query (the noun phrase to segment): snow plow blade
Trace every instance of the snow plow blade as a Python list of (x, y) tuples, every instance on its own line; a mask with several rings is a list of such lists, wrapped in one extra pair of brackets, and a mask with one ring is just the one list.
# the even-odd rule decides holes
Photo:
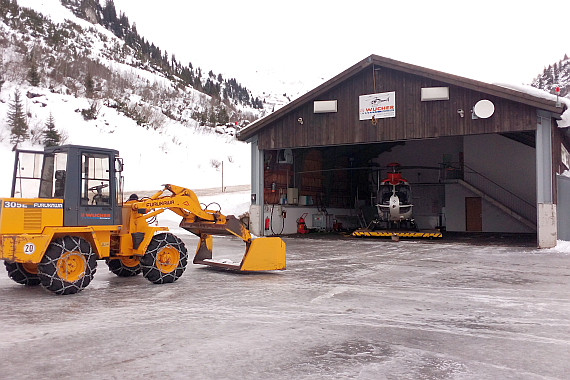
[[(180, 227), (185, 229), (200, 237), (200, 241), (197, 248), (193, 263), (198, 264), (239, 271), (261, 271), (284, 270), (286, 267), (286, 246), (282, 239), (278, 237), (263, 237), (252, 239), (251, 234), (249, 232), (238, 219), (231, 215), (224, 220), (211, 223), (202, 221), (196, 222), (182, 221)], [(240, 263), (238, 263), (227, 260), (213, 260), (212, 251), (213, 242), (212, 235), (232, 235), (240, 238), (246, 243), (246, 251)]]
[(263, 271), (282, 270), (286, 269), (286, 246), (282, 239), (275, 237), (269, 237), (257, 238), (246, 244), (246, 251), (240, 263), (233, 262), (226, 260), (214, 260), (212, 257), (212, 235), (207, 235), (201, 239), (194, 258), (193, 263), (237, 271)]

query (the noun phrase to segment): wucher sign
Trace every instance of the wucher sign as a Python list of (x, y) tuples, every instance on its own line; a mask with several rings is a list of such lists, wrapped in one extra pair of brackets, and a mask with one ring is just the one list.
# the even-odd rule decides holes
[(373, 118), (384, 118), (395, 117), (395, 92), (385, 92), (387, 93), (382, 93), (359, 96), (359, 120), (368, 120)]

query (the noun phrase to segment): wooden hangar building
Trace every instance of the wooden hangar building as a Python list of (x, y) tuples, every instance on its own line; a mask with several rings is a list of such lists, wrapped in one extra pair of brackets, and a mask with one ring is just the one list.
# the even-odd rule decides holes
[(252, 151), (252, 194), (250, 214), (250, 228), (255, 235), (288, 234), (297, 232), (300, 217), (308, 229), (322, 230), (362, 228), (379, 216), (379, 185), (399, 163), (400, 176), (410, 185), (414, 224), (422, 231), (438, 230), (468, 232), (536, 233), (539, 247), (554, 247), (558, 238), (570, 239), (570, 211), (558, 200), (570, 195), (570, 185), (559, 175), (569, 167), (570, 134), (557, 124), (566, 109), (564, 104), (518, 91), (372, 55), (278, 110), (251, 124), (240, 132), (239, 139), (250, 143)]

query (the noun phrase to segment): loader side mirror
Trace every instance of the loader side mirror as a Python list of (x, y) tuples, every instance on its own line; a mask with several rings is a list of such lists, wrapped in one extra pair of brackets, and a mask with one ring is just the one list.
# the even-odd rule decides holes
[(122, 158), (117, 157), (115, 160), (115, 171), (118, 172), (122, 172), (123, 170), (123, 162)]

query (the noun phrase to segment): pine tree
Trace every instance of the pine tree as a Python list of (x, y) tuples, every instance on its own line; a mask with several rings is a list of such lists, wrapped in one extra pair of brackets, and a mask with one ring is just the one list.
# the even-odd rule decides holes
[(104, 26), (112, 28), (117, 22), (117, 16), (116, 11), (113, 0), (107, 0), (104, 7), (102, 11), (103, 17), (103, 22)]
[(94, 86), (94, 82), (91, 73), (88, 71), (86, 75), (85, 80), (86, 95), (89, 99), (90, 98), (93, 96)]
[(211, 127), (213, 127), (215, 126), (217, 121), (217, 117), (216, 112), (213, 107), (209, 110), (208, 121)]
[(10, 140), (11, 144), (14, 144), (13, 150), (15, 150), (21, 142), (25, 141), (29, 136), (28, 131), (28, 127), (26, 119), (23, 108), (22, 99), (21, 101), (20, 95), (17, 88), (14, 93), (14, 97), (13, 102), (9, 104), (9, 110), (7, 116), (8, 121), (8, 125), (10, 128)]
[(220, 105), (217, 111), (217, 118), (216, 118), (218, 123), (224, 125), (229, 122), (229, 117), (227, 112), (225, 108), (221, 105)]
[(31, 65), (29, 70), (27, 79), (30, 84), (31, 85), (35, 87), (39, 86), (40, 82), (40, 76), (39, 74), (37, 65), (32, 56), (31, 61)]
[(57, 146), (60, 143), (61, 137), (60, 133), (56, 130), (55, 125), (55, 121), (50, 111), (50, 114), (45, 126), (43, 133), (44, 136), (43, 143), (45, 147)]

